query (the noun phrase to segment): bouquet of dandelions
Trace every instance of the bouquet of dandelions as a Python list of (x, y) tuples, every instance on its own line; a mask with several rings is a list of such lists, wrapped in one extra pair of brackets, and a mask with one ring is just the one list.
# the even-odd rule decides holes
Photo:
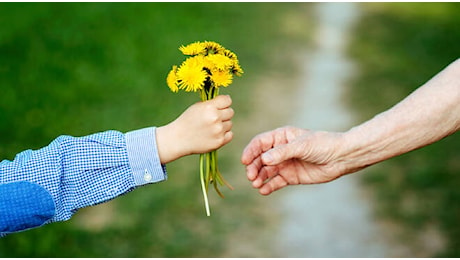
[[(203, 42), (195, 42), (185, 46), (181, 46), (179, 49), (183, 54), (189, 56), (179, 67), (174, 65), (169, 73), (167, 77), (167, 84), (173, 93), (182, 90), (189, 92), (199, 92), (202, 101), (210, 100), (219, 95), (219, 87), (228, 87), (232, 82), (234, 75), (240, 76), (244, 73), (240, 66), (236, 55), (219, 44), (211, 41), (205, 41)], [(214, 187), (215, 191), (223, 198), (223, 194), (219, 190), (218, 185), (225, 185), (231, 189), (233, 189), (225, 180), (218, 169), (217, 156), (217, 150), (200, 155), (200, 180), (204, 198), (206, 213), (210, 217), (210, 212), (208, 198), (208, 188), (211, 183)]]

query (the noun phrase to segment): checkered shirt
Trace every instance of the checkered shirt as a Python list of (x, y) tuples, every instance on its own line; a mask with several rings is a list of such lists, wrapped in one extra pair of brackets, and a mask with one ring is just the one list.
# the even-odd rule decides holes
[(68, 220), (78, 209), (102, 203), (124, 194), (140, 186), (167, 180), (167, 174), (165, 166), (160, 163), (156, 142), (156, 127), (151, 127), (124, 133), (112, 130), (82, 137), (62, 136), (58, 137), (47, 146), (38, 150), (27, 150), (17, 154), (13, 161), (4, 160), (0, 162), (0, 237), (11, 233), (41, 226), (52, 222)]

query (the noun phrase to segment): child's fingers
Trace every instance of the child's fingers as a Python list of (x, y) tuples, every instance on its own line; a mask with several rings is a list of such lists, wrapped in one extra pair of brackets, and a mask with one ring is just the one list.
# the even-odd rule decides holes
[(233, 132), (231, 131), (229, 131), (225, 133), (224, 138), (224, 145), (230, 142), (233, 138)]
[(225, 109), (231, 106), (232, 102), (232, 100), (230, 96), (228, 95), (220, 95), (216, 97), (209, 102), (213, 102), (217, 109)]
[(228, 109), (224, 109), (219, 113), (221, 113), (220, 117), (222, 121), (227, 121), (232, 119), (234, 115), (234, 110), (231, 108), (226, 108)]
[(230, 131), (232, 128), (232, 121), (225, 121), (223, 122), (222, 123), (222, 129), (224, 133)]

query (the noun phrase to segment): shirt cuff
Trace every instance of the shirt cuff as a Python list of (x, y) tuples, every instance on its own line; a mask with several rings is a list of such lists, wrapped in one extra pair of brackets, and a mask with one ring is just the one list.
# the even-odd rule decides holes
[(138, 186), (154, 183), (167, 180), (167, 173), (165, 165), (161, 164), (158, 152), (156, 140), (156, 127), (150, 127), (128, 132), (125, 135), (129, 163), (131, 167), (133, 174), (135, 185)]

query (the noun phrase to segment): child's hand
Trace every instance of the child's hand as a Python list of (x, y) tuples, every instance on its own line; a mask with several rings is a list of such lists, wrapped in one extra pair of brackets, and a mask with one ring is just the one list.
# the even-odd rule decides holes
[(157, 128), (157, 145), (161, 163), (167, 163), (187, 155), (205, 153), (219, 148), (231, 141), (233, 137), (233, 133), (231, 132), (232, 124), (231, 120), (234, 114), (234, 110), (230, 107), (232, 103), (230, 96), (226, 95), (221, 95), (209, 101), (195, 103), (186, 110), (175, 120), (167, 125)]

